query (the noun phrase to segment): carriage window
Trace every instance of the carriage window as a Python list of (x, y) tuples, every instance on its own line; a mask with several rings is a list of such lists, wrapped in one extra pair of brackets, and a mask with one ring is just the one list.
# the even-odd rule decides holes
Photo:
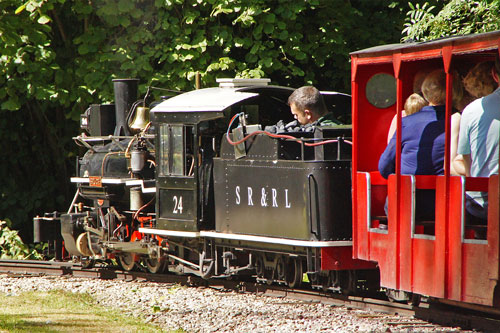
[(386, 108), (391, 106), (395, 104), (396, 100), (396, 80), (394, 76), (386, 73), (380, 73), (376, 74), (369, 79), (366, 86), (366, 96), (369, 102), (374, 106), (378, 108)]

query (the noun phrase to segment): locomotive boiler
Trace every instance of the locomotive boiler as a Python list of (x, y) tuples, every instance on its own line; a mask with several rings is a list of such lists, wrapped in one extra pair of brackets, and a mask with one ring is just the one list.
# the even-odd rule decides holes
[[(81, 126), (86, 132), (74, 138), (75, 142), (86, 150), (85, 154), (77, 160), (76, 176), (71, 178), (71, 182), (76, 184), (77, 190), (68, 212), (62, 213), (54, 213), (34, 219), (35, 233), (35, 241), (57, 241), (61, 237), (64, 242), (64, 247), (68, 254), (79, 258), (88, 266), (95, 260), (116, 256), (119, 262), (125, 267), (133, 261), (128, 251), (122, 251), (131, 238), (136, 223), (154, 212), (150, 202), (154, 201), (154, 172), (155, 168), (154, 137), (147, 125), (148, 109), (145, 105), (147, 96), (142, 100), (137, 100), (137, 90), (138, 80), (134, 79), (113, 79), (115, 104), (91, 105), (81, 116)], [(59, 237), (52, 231), (60, 227)], [(147, 253), (141, 245), (139, 252)], [(56, 253), (57, 258), (61, 257), (61, 253)]]

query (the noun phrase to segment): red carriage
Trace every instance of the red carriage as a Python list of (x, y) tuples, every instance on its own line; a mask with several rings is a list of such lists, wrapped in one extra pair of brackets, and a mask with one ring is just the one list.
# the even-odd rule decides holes
[[(386, 287), (392, 297), (402, 299), (423, 295), (453, 302), (463, 302), (498, 307), (500, 299), (498, 293), (500, 243), (499, 214), (499, 186), (498, 175), (482, 178), (451, 176), (450, 171), (450, 148), (452, 100), (452, 81), (459, 79), (453, 75), (457, 70), (462, 73), (479, 61), (493, 60), (499, 51), (500, 31), (489, 33), (445, 38), (429, 42), (388, 45), (366, 49), (351, 54), (352, 66), (352, 95), (353, 151), (352, 155), (353, 185), (353, 258), (377, 262), (380, 270), (381, 287)], [(401, 121), (404, 100), (413, 92), (413, 80), (419, 71), (442, 68), (446, 74), (445, 175), (401, 175)], [(489, 205), (487, 226), (468, 226), (465, 222), (465, 191), (488, 191)], [(392, 119), (396, 113), (398, 126), (396, 141), (396, 172), (387, 179), (382, 178), (377, 168), (379, 159), (387, 144), (387, 133)], [(415, 192), (419, 189), (435, 190), (435, 219), (422, 221), (415, 218)], [(388, 217), (384, 211), (386, 197), (388, 198)]]

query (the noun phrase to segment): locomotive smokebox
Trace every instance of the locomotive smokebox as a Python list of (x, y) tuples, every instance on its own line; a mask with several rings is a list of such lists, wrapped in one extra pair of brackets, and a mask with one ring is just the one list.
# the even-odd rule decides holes
[(113, 79), (115, 102), (116, 121), (116, 125), (114, 134), (115, 136), (126, 135), (130, 135), (130, 133), (127, 122), (127, 116), (133, 103), (137, 100), (138, 79)]

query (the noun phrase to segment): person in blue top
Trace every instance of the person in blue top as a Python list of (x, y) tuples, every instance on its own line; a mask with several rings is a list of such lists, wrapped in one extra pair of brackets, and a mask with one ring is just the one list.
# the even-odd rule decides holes
[[(423, 107), (420, 111), (406, 117), (402, 118), (401, 174), (410, 175), (439, 175), (444, 174), (445, 128), (446, 75), (443, 70), (434, 70), (427, 75), (422, 84), (422, 92), (429, 105)], [(396, 132), (380, 157), (378, 167), (381, 174), (384, 178), (388, 178), (390, 174), (395, 173), (396, 145)], [(417, 193), (417, 204), (427, 202), (425, 207), (418, 208), (417, 212), (427, 216), (433, 216), (434, 201), (432, 194), (424, 190)], [(452, 96), (455, 102), (462, 98), (463, 92), (460, 79), (454, 75)], [(432, 199), (426, 200), (429, 195)]]

